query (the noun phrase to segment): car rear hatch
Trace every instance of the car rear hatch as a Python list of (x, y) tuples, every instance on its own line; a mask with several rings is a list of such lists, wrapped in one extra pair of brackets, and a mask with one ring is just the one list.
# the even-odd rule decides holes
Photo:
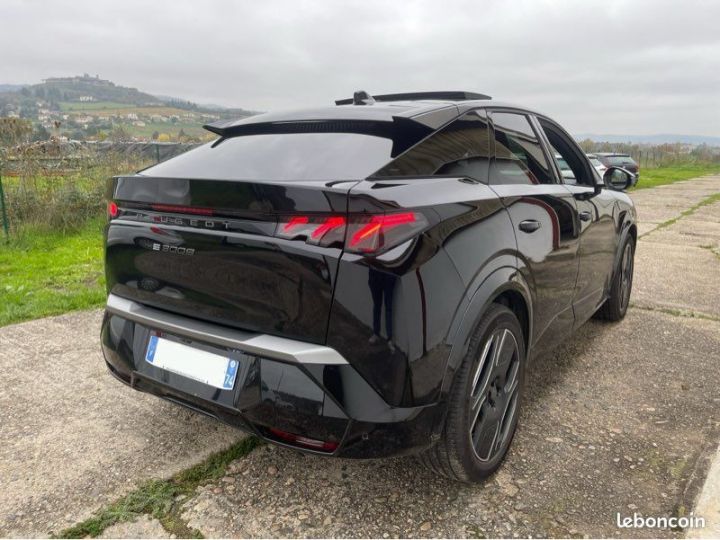
[(111, 185), (106, 246), (107, 292), (164, 310), (253, 331), (319, 343), (325, 341), (337, 269), (344, 245), (348, 192), (355, 183), (381, 167), (404, 148), (427, 133), (423, 128), (407, 130), (393, 122), (356, 122), (351, 123), (331, 122), (258, 127), (228, 136), (133, 175), (114, 178)]
[(638, 164), (629, 156), (611, 156), (609, 159), (611, 166), (622, 167), (633, 173), (637, 173), (639, 169)]

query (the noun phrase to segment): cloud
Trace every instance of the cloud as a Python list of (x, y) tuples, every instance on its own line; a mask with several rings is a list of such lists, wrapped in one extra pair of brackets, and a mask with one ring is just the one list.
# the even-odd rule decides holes
[(5, 51), (0, 66), (0, 82), (36, 82), (43, 78), (87, 72), (153, 93), (261, 110), (324, 105), (362, 88), (375, 93), (429, 89), (465, 89), (478, 91), (544, 111), (575, 132), (640, 133), (664, 132), (717, 135), (720, 124), (720, 35), (714, 27), (720, 16), (720, 2), (702, 0), (679, 2), (666, 0), (500, 1), (435, 0), (410, 2), (364, 1), (196, 1), (82, 0), (45, 2), (38, 0), (3, 0), (0, 4), (0, 50)]

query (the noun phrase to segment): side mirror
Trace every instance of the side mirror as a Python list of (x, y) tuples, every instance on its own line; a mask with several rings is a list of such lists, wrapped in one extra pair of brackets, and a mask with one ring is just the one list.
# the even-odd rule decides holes
[(604, 172), (603, 179), (606, 185), (612, 189), (618, 191), (623, 191), (630, 187), (634, 179), (634, 174), (624, 168), (611, 166)]

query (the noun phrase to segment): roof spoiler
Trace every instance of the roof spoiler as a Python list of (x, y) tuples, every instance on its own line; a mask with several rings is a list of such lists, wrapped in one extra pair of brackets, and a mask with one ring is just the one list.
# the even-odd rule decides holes
[(444, 91), (416, 92), (376, 95), (370, 96), (367, 92), (361, 91), (355, 92), (353, 98), (342, 99), (334, 101), (336, 105), (364, 105), (376, 102), (427, 100), (461, 101), (472, 100), (487, 100), (492, 99), (490, 95), (464, 91)]
[(214, 144), (218, 144), (226, 138), (244, 135), (306, 133), (361, 133), (391, 139), (393, 143), (391, 155), (395, 157), (434, 131), (431, 126), (413, 119), (399, 116), (394, 116), (387, 120), (328, 119), (266, 122), (238, 124), (231, 120), (212, 123), (202, 126), (207, 130), (217, 134), (222, 138)]

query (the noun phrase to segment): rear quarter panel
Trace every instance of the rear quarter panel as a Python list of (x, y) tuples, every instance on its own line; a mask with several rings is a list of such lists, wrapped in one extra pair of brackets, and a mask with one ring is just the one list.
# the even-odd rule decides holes
[[(514, 234), (506, 211), (493, 191), (485, 185), (454, 178), (430, 178), (396, 181), (363, 181), (350, 191), (349, 212), (373, 212), (415, 208), (427, 215), (431, 226), (419, 238), (380, 257), (371, 258), (345, 253), (340, 260), (327, 343), (345, 356), (390, 405), (412, 406), (432, 403), (438, 399), (454, 340), (461, 339), (458, 333), (474, 292), (488, 275), (499, 266), (516, 267)], [(381, 339), (372, 344), (369, 338), (378, 332)]]

